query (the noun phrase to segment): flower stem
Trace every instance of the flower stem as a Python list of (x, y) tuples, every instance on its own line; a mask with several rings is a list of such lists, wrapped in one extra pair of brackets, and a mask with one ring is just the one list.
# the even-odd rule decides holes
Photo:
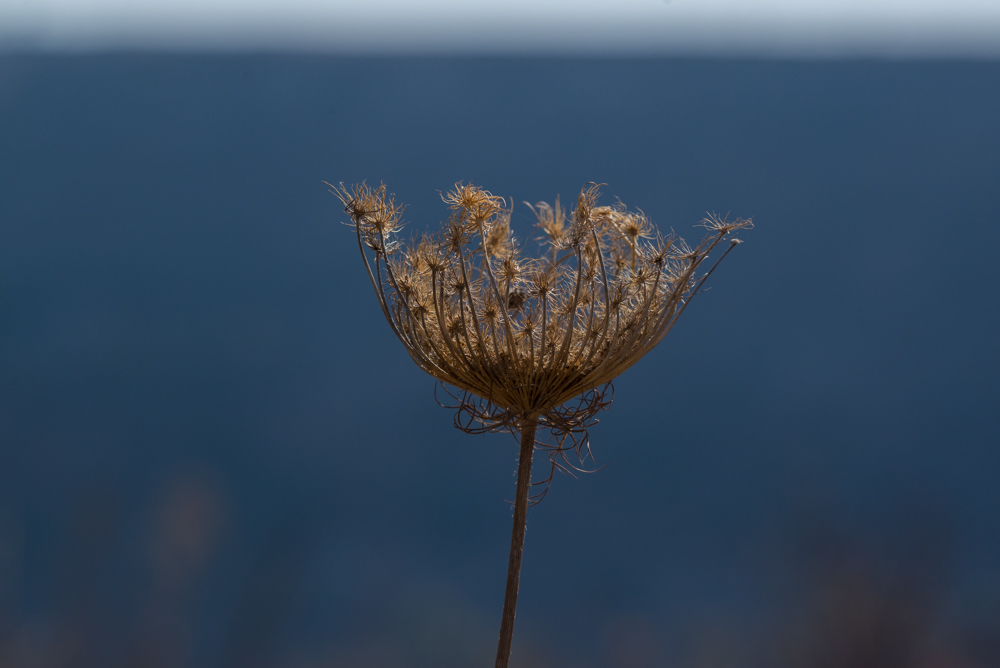
[(521, 428), (521, 441), (511, 544), (506, 588), (501, 628), (495, 668), (507, 668), (509, 662), (515, 617), (526, 525), (526, 519), (535, 433), (538, 422), (533, 418), (522, 419)]

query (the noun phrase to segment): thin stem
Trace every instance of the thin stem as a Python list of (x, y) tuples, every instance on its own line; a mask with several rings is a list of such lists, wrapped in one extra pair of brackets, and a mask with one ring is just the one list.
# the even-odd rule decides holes
[(526, 525), (526, 515), (527, 511), (535, 433), (537, 425), (537, 418), (522, 419), (521, 432), (522, 439), (519, 462), (510, 555), (502, 621), (495, 668), (507, 668), (509, 662), (515, 617)]

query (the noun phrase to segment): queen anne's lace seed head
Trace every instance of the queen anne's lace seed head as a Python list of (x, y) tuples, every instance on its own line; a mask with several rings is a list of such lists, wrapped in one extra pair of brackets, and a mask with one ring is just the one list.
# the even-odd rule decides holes
[(643, 212), (629, 212), (624, 205), (598, 206), (599, 186), (588, 183), (578, 196), (576, 209), (568, 216), (557, 199), (554, 207), (542, 202), (533, 206), (546, 250), (540, 258), (526, 258), (510, 232), (510, 212), (503, 200), (474, 185), (459, 183), (442, 198), (452, 211), (449, 221), (437, 235), (424, 235), (404, 246), (398, 239), (402, 209), (383, 186), (332, 187), (356, 231), (364, 261), (386, 319), (417, 365), (445, 385), (457, 388), (456, 425), (468, 432), (517, 431), (526, 419), (548, 429), (553, 439), (538, 445), (549, 448), (553, 468), (564, 468), (566, 450), (585, 455), (587, 430), (600, 410), (610, 405), (611, 381), (636, 362), (662, 340), (720, 260), (707, 266), (708, 256), (729, 238), (722, 258), (740, 241), (730, 234), (753, 226), (749, 220), (709, 216), (701, 223), (710, 233), (693, 249), (676, 236), (659, 234)]

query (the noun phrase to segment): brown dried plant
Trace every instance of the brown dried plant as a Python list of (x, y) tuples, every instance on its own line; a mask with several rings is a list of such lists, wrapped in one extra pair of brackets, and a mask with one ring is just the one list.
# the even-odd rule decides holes
[[(542, 234), (543, 254), (528, 258), (509, 228), (512, 211), (503, 200), (474, 185), (459, 183), (442, 197), (452, 212), (437, 234), (424, 234), (406, 243), (399, 241), (402, 207), (383, 185), (374, 188), (363, 183), (350, 188), (331, 186), (351, 220), (368, 275), (386, 320), (417, 366), (438, 380), (452, 398), (456, 427), (468, 433), (511, 432), (521, 443), (506, 594), (496, 666), (506, 668), (509, 659), (528, 505), (543, 498), (556, 470), (579, 471), (590, 454), (588, 434), (598, 412), (609, 407), (613, 393), (612, 380), (633, 365), (663, 339), (724, 256), (740, 242), (730, 233), (753, 226), (749, 220), (709, 216), (700, 223), (710, 232), (693, 248), (674, 234), (660, 234), (641, 211), (628, 211), (624, 205), (598, 206), (599, 186), (584, 185), (573, 212), (543, 202), (531, 207)], [(546, 453), (549, 465), (545, 479), (530, 482), (534, 449)], [(711, 254), (728, 239), (715, 263), (707, 264)], [(534, 484), (542, 489), (535, 494), (528, 492)], [(549, 437), (538, 439), (539, 429)]]

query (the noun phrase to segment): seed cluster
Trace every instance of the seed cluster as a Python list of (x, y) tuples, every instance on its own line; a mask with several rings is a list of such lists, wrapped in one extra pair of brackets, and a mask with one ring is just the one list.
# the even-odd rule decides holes
[[(554, 455), (573, 448), (579, 453), (597, 411), (609, 405), (610, 382), (660, 342), (724, 256), (739, 242), (730, 233), (752, 226), (750, 220), (729, 221), (712, 214), (702, 221), (709, 234), (694, 248), (672, 233), (662, 236), (641, 211), (628, 211), (624, 205), (598, 206), (599, 186), (590, 183), (582, 189), (573, 212), (543, 202), (531, 207), (542, 233), (542, 256), (528, 258), (510, 230), (511, 212), (503, 199), (470, 184), (459, 183), (443, 197), (452, 213), (437, 234), (424, 234), (405, 244), (399, 240), (402, 208), (384, 186), (332, 187), (354, 225), (365, 265), (387, 321), (418, 366), (447, 386), (457, 388), (456, 424), (467, 431), (518, 431), (523, 420), (532, 420), (555, 436), (548, 446)], [(705, 261), (728, 236), (729, 245), (710, 269)]]

